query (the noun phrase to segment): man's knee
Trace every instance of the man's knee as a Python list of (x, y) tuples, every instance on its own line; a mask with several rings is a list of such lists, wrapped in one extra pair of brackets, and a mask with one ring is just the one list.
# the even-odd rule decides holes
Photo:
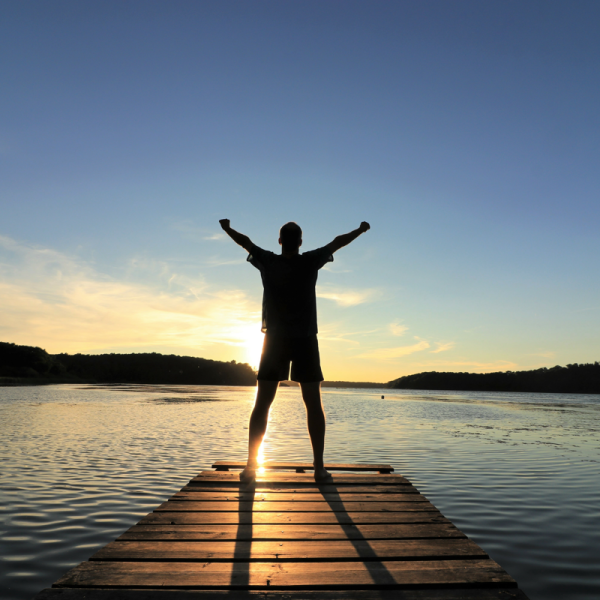
[(321, 397), (320, 382), (311, 382), (309, 383), (301, 383), (302, 396), (307, 408), (322, 408)]
[(258, 385), (257, 394), (255, 402), (255, 409), (258, 408), (269, 409), (275, 397), (279, 383), (278, 381), (273, 381), (259, 380)]

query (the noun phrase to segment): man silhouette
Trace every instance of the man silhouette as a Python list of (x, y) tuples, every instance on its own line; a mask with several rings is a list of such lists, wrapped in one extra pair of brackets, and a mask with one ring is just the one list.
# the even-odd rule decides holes
[(262, 331), (266, 334), (258, 373), (258, 387), (255, 405), (250, 418), (248, 456), (247, 465), (240, 475), (241, 481), (251, 481), (255, 476), (258, 452), (267, 428), (269, 412), (280, 381), (289, 380), (291, 362), (291, 380), (299, 382), (307, 413), (308, 429), (313, 451), (315, 481), (328, 478), (329, 474), (324, 467), (325, 414), (322, 403), (320, 386), (323, 377), (321, 369), (317, 337), (316, 285), (318, 270), (333, 259), (333, 254), (371, 228), (367, 222), (362, 222), (359, 228), (338, 237), (322, 248), (300, 254), (299, 249), (302, 244), (302, 230), (295, 222), (289, 222), (281, 227), (279, 240), (282, 250), (280, 255), (259, 248), (246, 236), (231, 228), (229, 219), (221, 219), (220, 224), (226, 233), (249, 253), (247, 260), (260, 271), (264, 289), (262, 307)]

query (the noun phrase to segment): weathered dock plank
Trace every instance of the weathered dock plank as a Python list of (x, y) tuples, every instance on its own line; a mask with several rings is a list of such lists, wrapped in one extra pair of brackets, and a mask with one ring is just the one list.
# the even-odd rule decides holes
[(302, 524), (320, 526), (324, 524), (377, 524), (420, 523), (436, 523), (449, 522), (439, 511), (434, 509), (427, 511), (420, 510), (397, 512), (374, 512), (352, 513), (341, 512), (317, 513), (287, 512), (283, 513), (255, 512), (249, 519), (249, 513), (241, 512), (223, 512), (219, 513), (199, 512), (157, 512), (151, 513), (140, 520), (140, 524), (244, 524), (250, 523), (259, 524)]
[(231, 525), (136, 525), (120, 536), (116, 541), (160, 541), (165, 540), (178, 541), (210, 540), (233, 541), (263, 540), (267, 541), (296, 540), (337, 540), (368, 539), (373, 540), (390, 539), (403, 540), (433, 538), (466, 538), (465, 534), (449, 522), (442, 524), (422, 524), (346, 525), (321, 524), (317, 530), (313, 525), (259, 525), (253, 524)]
[(410, 494), (394, 502), (360, 502), (324, 501), (318, 502), (312, 501), (296, 502), (292, 501), (284, 502), (273, 501), (269, 502), (257, 500), (255, 501), (237, 500), (218, 502), (205, 501), (199, 502), (192, 499), (182, 499), (170, 500), (160, 505), (156, 510), (173, 512), (182, 511), (231, 512), (343, 512), (372, 512), (376, 511), (387, 512), (393, 512), (413, 509), (418, 510), (438, 510), (422, 496)]
[(186, 485), (179, 492), (195, 492), (202, 493), (233, 492), (241, 494), (256, 493), (302, 493), (307, 494), (342, 493), (363, 493), (367, 490), (372, 493), (418, 493), (416, 488), (410, 484), (369, 485), (367, 489), (364, 484), (355, 486), (349, 484), (342, 487), (332, 484), (324, 483), (317, 486), (314, 482), (303, 484), (299, 487), (292, 484), (274, 481), (268, 482), (259, 482), (255, 485), (242, 484), (234, 479), (230, 482), (226, 482), (222, 484), (214, 483), (204, 484), (198, 480), (192, 485)]
[(345, 501), (352, 502), (391, 502), (426, 501), (426, 499), (413, 488), (406, 492), (394, 493), (350, 493), (338, 492), (307, 493), (303, 491), (293, 492), (247, 492), (237, 493), (229, 491), (225, 492), (216, 492), (188, 490), (183, 490), (174, 494), (170, 500), (217, 501), (238, 501), (272, 502), (276, 501), (283, 502)]
[(161, 541), (159, 556), (155, 542), (135, 541), (117, 541), (110, 543), (92, 556), (89, 560), (124, 561), (174, 561), (178, 562), (191, 561), (251, 562), (276, 560), (280, 562), (331, 561), (361, 560), (366, 561), (380, 560), (455, 559), (488, 557), (486, 553), (472, 541), (466, 539), (370, 540), (359, 539), (331, 541), (325, 544), (321, 541), (236, 541), (232, 542), (218, 541)]
[(440, 587), (515, 587), (516, 583), (499, 565), (490, 559), (412, 561), (348, 562), (304, 562), (300, 563), (264, 562), (205, 562), (199, 563), (177, 562), (130, 562), (88, 561), (74, 568), (56, 582), (55, 587), (103, 587), (168, 588), (231, 589), (239, 588), (272, 589), (304, 588), (309, 589), (341, 589), (350, 590), (364, 586), (371, 587), (376, 586), (406, 588), (417, 586)]
[[(35, 600), (189, 600), (214, 600), (226, 598), (237, 600), (527, 600), (513, 579), (478, 546), (458, 529), (405, 478), (391, 473), (391, 465), (341, 465), (337, 468), (357, 471), (376, 470), (384, 473), (338, 473), (321, 485), (308, 473), (269, 471), (259, 474), (254, 484), (240, 483), (238, 473), (223, 471), (204, 471), (129, 530), (59, 579), (50, 590), (44, 590)], [(300, 463), (271, 463), (273, 468), (300, 470), (311, 467)], [(215, 465), (221, 469), (241, 466), (237, 461), (218, 461)]]
[[(367, 472), (375, 471), (381, 473), (390, 473), (394, 471), (393, 467), (388, 464), (357, 464), (335, 463), (327, 463), (323, 466), (329, 471), (344, 471)], [(296, 472), (307, 471), (314, 471), (314, 466), (310, 463), (286, 462), (266, 462), (261, 465), (262, 469), (271, 470), (295, 470)], [(240, 461), (228, 461), (222, 460), (214, 463), (211, 467), (219, 471), (226, 471), (231, 468), (236, 469), (243, 469), (247, 463)]]
[(435, 507), (428, 502), (382, 503), (352, 503), (334, 502), (328, 503), (324, 502), (314, 503), (307, 502), (299, 503), (288, 503), (295, 506), (289, 506), (285, 503), (274, 502), (270, 503), (250, 502), (212, 502), (200, 503), (194, 502), (168, 501), (159, 506), (155, 511), (178, 512), (248, 512), (252, 513), (269, 512), (281, 513), (288, 512), (338, 512), (345, 513), (349, 511), (354, 512), (393, 512), (416, 511), (438, 511)]
[[(347, 474), (340, 474), (334, 473), (327, 481), (328, 484), (339, 486), (340, 485), (412, 485), (408, 480), (403, 477), (396, 475), (377, 475)], [(278, 473), (275, 481), (272, 477), (273, 473), (269, 472), (262, 473), (257, 472), (256, 482), (264, 487), (268, 487), (274, 482), (280, 487), (284, 484), (298, 485), (307, 483), (314, 486), (315, 482), (313, 475), (304, 473)], [(232, 472), (225, 472), (203, 471), (200, 475), (194, 478), (190, 482), (191, 485), (198, 483), (205, 485), (212, 483), (220, 484), (227, 483), (239, 484), (239, 474)]]
[(52, 588), (44, 590), (36, 596), (36, 600), (196, 600), (200, 599), (205, 600), (528, 600), (520, 589), (514, 588), (406, 589), (353, 589), (350, 597), (347, 591), (325, 590), (294, 590), (278, 591), (269, 589), (265, 590), (204, 590), (200, 592), (195, 590), (155, 589), (107, 589)]

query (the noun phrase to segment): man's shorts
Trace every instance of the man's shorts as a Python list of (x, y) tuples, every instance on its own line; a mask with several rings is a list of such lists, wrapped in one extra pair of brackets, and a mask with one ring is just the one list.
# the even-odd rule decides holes
[[(324, 379), (321, 369), (317, 335), (306, 337), (285, 337), (267, 333), (264, 340), (263, 348), (257, 380), (276, 381), (292, 380), (301, 383), (320, 382)], [(291, 364), (291, 378), (290, 375), (290, 362)]]

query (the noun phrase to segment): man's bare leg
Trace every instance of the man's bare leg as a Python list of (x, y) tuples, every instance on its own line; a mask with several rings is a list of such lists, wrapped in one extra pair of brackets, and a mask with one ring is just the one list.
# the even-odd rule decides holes
[(314, 460), (313, 464), (315, 469), (314, 478), (318, 481), (326, 479), (331, 475), (324, 469), (324, 450), (326, 423), (325, 415), (321, 398), (320, 382), (312, 382), (308, 383), (301, 383), (302, 396), (304, 401), (307, 413), (308, 430), (313, 450)]
[(267, 381), (259, 380), (255, 405), (251, 414), (249, 425), (249, 440), (247, 465), (240, 474), (240, 481), (250, 481), (255, 478), (256, 469), (258, 465), (257, 460), (259, 449), (267, 429), (270, 408), (276, 394), (279, 382), (275, 381)]

